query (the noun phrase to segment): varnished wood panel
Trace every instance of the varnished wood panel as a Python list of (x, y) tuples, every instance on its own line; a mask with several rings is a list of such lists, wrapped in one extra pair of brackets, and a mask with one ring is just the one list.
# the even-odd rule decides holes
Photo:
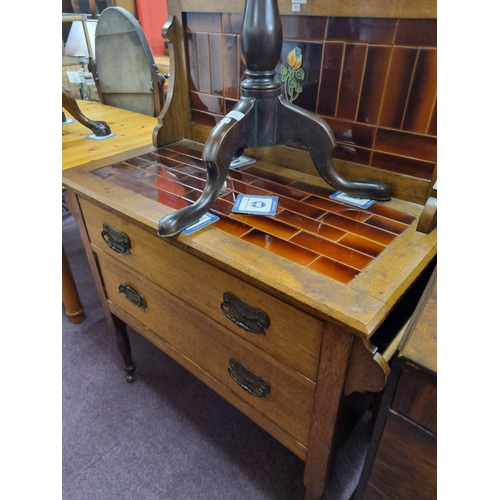
[(437, 435), (437, 387), (425, 381), (417, 374), (413, 370), (410, 372), (403, 369), (396, 390), (392, 404), (392, 408), (397, 412), (406, 417), (433, 433)]
[(435, 500), (437, 496), (437, 446), (436, 437), (390, 412), (372, 469), (371, 475), (363, 496), (363, 500), (397, 500), (406, 499)]

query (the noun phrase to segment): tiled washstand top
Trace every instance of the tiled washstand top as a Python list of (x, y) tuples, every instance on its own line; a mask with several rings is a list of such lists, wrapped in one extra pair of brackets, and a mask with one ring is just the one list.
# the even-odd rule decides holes
[[(378, 202), (367, 209), (359, 209), (347, 204), (328, 198), (335, 190), (309, 184), (262, 169), (258, 162), (236, 169), (231, 169), (222, 192), (210, 211), (221, 217), (212, 226), (292, 261), (302, 266), (345, 284), (352, 280), (412, 223), (416, 217)], [(172, 145), (128, 160), (93, 170), (94, 175), (177, 210), (194, 202), (200, 195), (206, 181), (206, 169), (200, 152), (182, 145)], [(274, 195), (279, 197), (277, 213), (273, 216), (248, 215), (232, 213), (233, 205), (239, 193), (245, 194)]]

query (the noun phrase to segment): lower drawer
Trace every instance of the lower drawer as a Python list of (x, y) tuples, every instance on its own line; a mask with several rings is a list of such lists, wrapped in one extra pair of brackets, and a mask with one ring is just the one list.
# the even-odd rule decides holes
[(313, 403), (315, 384), (244, 340), (189, 305), (114, 259), (101, 252), (97, 252), (99, 266), (108, 300), (152, 331), (194, 363), (276, 424), (307, 448)]

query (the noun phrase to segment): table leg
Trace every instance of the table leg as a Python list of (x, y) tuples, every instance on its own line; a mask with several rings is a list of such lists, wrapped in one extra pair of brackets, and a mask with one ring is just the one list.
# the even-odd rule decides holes
[(111, 318), (113, 325), (117, 343), (118, 349), (123, 359), (125, 366), (126, 378), (127, 382), (132, 383), (135, 379), (135, 365), (132, 360), (130, 340), (126, 328), (126, 323), (116, 316), (111, 313)]
[(335, 324), (328, 324), (323, 334), (323, 338), (311, 428), (303, 482), (306, 488), (306, 500), (320, 500), (323, 496), (329, 473), (329, 467), (332, 451), (338, 443), (338, 438), (335, 434), (339, 421), (352, 344), (353, 340), (353, 335)]
[(69, 318), (73, 323), (78, 324), (84, 321), (85, 317), (84, 309), (81, 303), (79, 295), (64, 247), (62, 249), (62, 300)]

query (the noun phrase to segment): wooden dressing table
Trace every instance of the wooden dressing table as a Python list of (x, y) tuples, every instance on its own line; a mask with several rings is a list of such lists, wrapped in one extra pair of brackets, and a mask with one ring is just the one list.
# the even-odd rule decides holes
[[(201, 152), (212, 127), (235, 103), (228, 86), (226, 100), (200, 91), (201, 82), (216, 81), (205, 78), (191, 59), (197, 47), (204, 52), (203, 40), (234, 40), (226, 32), (216, 32), (234, 9), (236, 24), (242, 8), (242, 2), (226, 8), (228, 2), (172, 1), (168, 5), (170, 19), (164, 30), (171, 59), (171, 76), (167, 101), (153, 135), (154, 149), (125, 152), (62, 172), (68, 204), (77, 221), (108, 323), (115, 333), (129, 383), (135, 379), (135, 367), (126, 330), (127, 324), (185, 367), (305, 461), (304, 481), (308, 500), (321, 499), (327, 479), (330, 459), (343, 438), (353, 394), (382, 391), (390, 372), (389, 363), (436, 261), (437, 229), (420, 221), (434, 182), (434, 174), (413, 176), (339, 160), (336, 166), (351, 179), (383, 180), (393, 188), (394, 197), (364, 210), (328, 198), (334, 190), (317, 175), (308, 152), (296, 147), (259, 147), (244, 151), (257, 162), (229, 171), (225, 184), (211, 210), (220, 220), (192, 234), (165, 238), (158, 237), (158, 222), (163, 216), (195, 203), (204, 187), (207, 175)], [(277, 214), (269, 217), (235, 214), (231, 210), (239, 193), (275, 195), (279, 198)], [(311, 22), (327, 21), (331, 7), (321, 7)], [(209, 65), (198, 55), (197, 59), (206, 71)], [(228, 62), (224, 67), (230, 80), (233, 76)], [(234, 25), (227, 23), (229, 33), (234, 33)]]

